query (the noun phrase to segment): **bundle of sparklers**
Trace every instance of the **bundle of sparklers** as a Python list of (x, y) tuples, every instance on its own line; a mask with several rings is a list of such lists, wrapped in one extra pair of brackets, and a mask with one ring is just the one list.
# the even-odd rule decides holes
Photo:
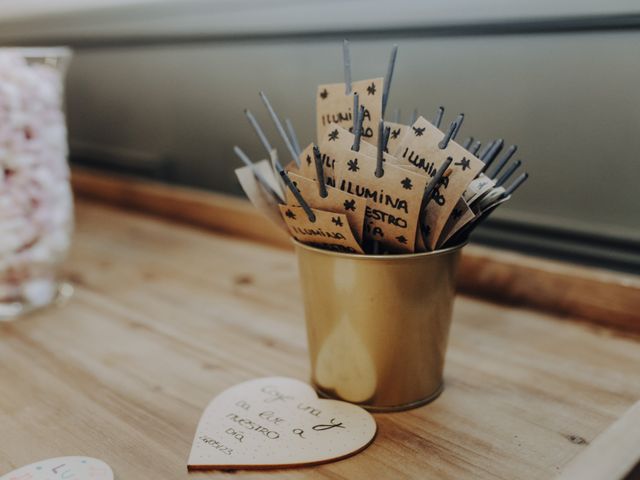
[(444, 108), (440, 106), (431, 121), (415, 113), (410, 125), (384, 119), (397, 53), (397, 46), (393, 46), (386, 77), (352, 82), (349, 44), (345, 41), (343, 46), (345, 82), (319, 85), (316, 98), (317, 141), (301, 149), (291, 122), (287, 119), (284, 126), (264, 93), (259, 93), (292, 160), (284, 165), (251, 111), (244, 110), (248, 119), (268, 154), (268, 159), (253, 163), (239, 147), (233, 149), (246, 166), (235, 171), (246, 194), (256, 207), (300, 242), (323, 248), (349, 253), (388, 254), (422, 252), (455, 246), (466, 241), (472, 231), (500, 205), (510, 199), (512, 194), (528, 177), (527, 172), (511, 180), (522, 161), (509, 162), (518, 148), (513, 144), (503, 152), (504, 142), (500, 138), (483, 144), (470, 137), (460, 143), (456, 142), (465, 116), (461, 113), (449, 124), (443, 126)]

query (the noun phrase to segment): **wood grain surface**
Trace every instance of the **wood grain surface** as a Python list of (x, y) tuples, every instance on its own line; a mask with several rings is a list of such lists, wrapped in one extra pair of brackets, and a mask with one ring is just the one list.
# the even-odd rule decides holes
[(614, 422), (605, 432), (598, 436), (586, 450), (582, 452), (564, 469), (558, 480), (590, 480), (626, 478), (633, 480), (640, 478), (640, 421), (640, 402), (637, 402), (623, 415)]
[[(519, 306), (529, 306), (627, 332), (640, 333), (640, 277), (554, 261), (478, 246), (472, 244), (465, 247), (460, 267), (459, 288), (465, 293)], [(73, 172), (73, 189), (79, 197), (93, 199), (159, 216), (180, 222), (255, 240), (285, 249), (292, 249), (288, 236), (276, 228), (245, 200), (221, 194), (118, 175), (99, 173), (76, 167)]]
[(640, 349), (637, 341), (603, 330), (523, 309), (509, 308), (461, 296), (456, 301), (445, 375), (446, 389), (435, 403), (408, 412), (376, 415), (380, 433), (366, 451), (346, 460), (317, 467), (278, 472), (187, 473), (186, 462), (199, 416), (212, 398), (227, 387), (255, 377), (281, 375), (306, 380), (309, 374), (304, 324), (295, 259), (290, 252), (91, 203), (79, 202), (77, 232), (66, 274), (77, 290), (66, 305), (43, 310), (16, 322), (0, 326), (0, 474), (43, 458), (65, 455), (92, 455), (109, 463), (119, 479), (256, 478), (297, 478), (545, 479), (552, 478), (640, 397)]

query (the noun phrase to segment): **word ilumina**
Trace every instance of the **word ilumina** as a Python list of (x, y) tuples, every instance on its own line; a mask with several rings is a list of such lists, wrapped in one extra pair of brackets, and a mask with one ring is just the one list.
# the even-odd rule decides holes
[(401, 210), (408, 214), (408, 206), (407, 201), (400, 198), (385, 194), (383, 189), (377, 190), (372, 190), (365, 186), (358, 185), (346, 180), (341, 180), (340, 189), (351, 194), (371, 200), (376, 203), (393, 208), (397, 210)]

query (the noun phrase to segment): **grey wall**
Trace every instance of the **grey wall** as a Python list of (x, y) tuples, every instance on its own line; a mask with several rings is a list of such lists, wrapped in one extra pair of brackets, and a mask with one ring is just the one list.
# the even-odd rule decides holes
[[(509, 204), (496, 212), (492, 224), (477, 236), (482, 241), (582, 260), (591, 260), (632, 271), (640, 266), (640, 206), (636, 194), (640, 171), (640, 95), (640, 23), (634, 15), (619, 15), (634, 8), (622, 1), (610, 5), (579, 3), (559, 13), (546, 4), (490, 3), (484, 10), (463, 3), (463, 20), (443, 4), (419, 4), (401, 1), (385, 23), (384, 14), (368, 14), (351, 28), (342, 26), (353, 41), (353, 78), (383, 76), (391, 44), (401, 46), (388, 111), (400, 106), (407, 118), (414, 107), (431, 117), (440, 103), (447, 108), (446, 120), (463, 111), (466, 116), (461, 136), (472, 135), (483, 140), (499, 137), (517, 145), (532, 177)], [(158, 158), (171, 163), (162, 173), (172, 181), (239, 194), (232, 168), (239, 164), (230, 150), (237, 143), (255, 159), (265, 156), (242, 114), (247, 106), (263, 121), (275, 143), (276, 135), (256, 94), (263, 88), (281, 114), (294, 120), (302, 144), (314, 139), (314, 93), (317, 84), (342, 80), (340, 41), (345, 32), (331, 33), (344, 19), (331, 24), (319, 9), (320, 2), (287, 3), (271, 2), (272, 8), (257, 7), (251, 2), (242, 2), (235, 9), (226, 2), (213, 2), (222, 10), (218, 13), (198, 2), (191, 2), (195, 12), (168, 23), (167, 18), (189, 10), (168, 3), (156, 21), (151, 10), (116, 11), (102, 15), (35, 19), (39, 34), (23, 37), (32, 43), (65, 42), (79, 46), (68, 76), (68, 119), (75, 153), (148, 164), (152, 170)], [(3, 31), (6, 43), (14, 43), (27, 23), (13, 22)], [(355, 12), (362, 2), (347, 2)]]

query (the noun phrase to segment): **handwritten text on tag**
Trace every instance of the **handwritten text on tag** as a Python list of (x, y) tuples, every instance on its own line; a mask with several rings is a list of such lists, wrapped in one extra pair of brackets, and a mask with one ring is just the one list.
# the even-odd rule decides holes
[[(327, 197), (320, 196), (318, 182), (295, 174), (289, 174), (290, 178), (308, 204), (313, 208), (335, 213), (341, 213), (346, 215), (353, 234), (357, 241), (361, 244), (366, 207), (366, 200), (333, 187), (329, 186), (326, 187)], [(291, 191), (287, 189), (287, 203), (291, 205), (296, 205), (297, 201)]]
[(454, 141), (450, 141), (445, 149), (441, 149), (439, 145), (445, 134), (423, 117), (420, 117), (411, 127), (411, 131), (407, 134), (398, 151), (398, 160), (429, 176), (433, 177), (438, 169), (450, 156), (453, 160), (449, 169), (450, 173), (444, 177), (438, 186), (434, 189), (432, 197), (428, 204), (424, 221), (428, 227), (427, 245), (431, 250), (435, 247), (440, 234), (457, 203), (468, 186), (484, 166), (483, 162)]
[[(353, 95), (345, 95), (345, 83), (324, 84), (318, 87), (316, 104), (317, 116), (317, 135), (318, 139), (322, 138), (326, 133), (338, 125), (351, 131), (353, 123)], [(362, 135), (363, 140), (375, 145), (378, 137), (378, 123), (382, 114), (382, 100), (383, 78), (370, 79), (352, 82), (352, 91), (359, 94), (359, 104), (365, 107)]]
[(282, 216), (293, 237), (302, 243), (317, 245), (327, 249), (351, 253), (364, 253), (354, 236), (349, 225), (346, 215), (316, 209), (312, 209), (315, 216), (315, 221), (311, 221), (302, 207), (287, 205), (280, 205)]
[(384, 176), (380, 178), (375, 177), (376, 159), (353, 151), (351, 157), (344, 163), (340, 162), (336, 164), (336, 178), (340, 189), (367, 200), (367, 206), (365, 220), (365, 236), (379, 242), (389, 248), (404, 252), (413, 252), (423, 194), (427, 180), (426, 176), (390, 165), (384, 165)]

